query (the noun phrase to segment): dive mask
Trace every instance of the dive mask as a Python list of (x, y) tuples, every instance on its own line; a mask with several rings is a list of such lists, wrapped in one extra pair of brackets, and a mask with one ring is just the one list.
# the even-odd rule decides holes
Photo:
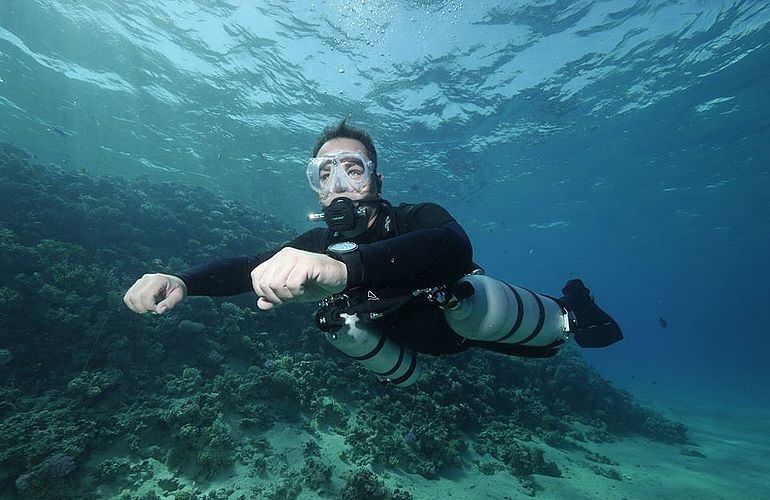
[(352, 152), (343, 151), (334, 154), (311, 158), (308, 162), (307, 169), (307, 177), (312, 189), (323, 196), (335, 193), (350, 191), (361, 192), (375, 173), (375, 165), (361, 152), (356, 151)]

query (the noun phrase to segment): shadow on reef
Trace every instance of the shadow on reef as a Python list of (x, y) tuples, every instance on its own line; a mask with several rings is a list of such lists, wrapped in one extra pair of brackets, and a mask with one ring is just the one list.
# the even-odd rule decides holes
[[(137, 316), (122, 305), (122, 294), (135, 278), (148, 270), (166, 272), (211, 258), (257, 252), (280, 244), (294, 236), (291, 230), (240, 205), (183, 185), (102, 178), (32, 163), (27, 152), (0, 143), (0, 368), (0, 492), (0, 497), (47, 498), (294, 498), (304, 490), (335, 498), (412, 498), (407, 491), (386, 487), (377, 472), (400, 470), (435, 479), (457, 468), (473, 467), (471, 450), (484, 459), (474, 464), (483, 475), (506, 471), (520, 480), (522, 489), (533, 496), (539, 487), (532, 474), (562, 475), (557, 466), (547, 460), (537, 442), (564, 449), (584, 449), (583, 443), (609, 441), (635, 434), (670, 443), (686, 443), (686, 428), (634, 403), (626, 392), (618, 391), (591, 369), (574, 349), (566, 349), (553, 359), (529, 361), (482, 352), (426, 361), (423, 381), (406, 391), (382, 386), (364, 370), (331, 348), (310, 324), (311, 307), (295, 306), (268, 313), (255, 310), (252, 296), (227, 299), (194, 298), (165, 316)], [(278, 423), (298, 427), (309, 440), (297, 443), (297, 460), (292, 460), (263, 436)], [(236, 469), (248, 471), (251, 484), (207, 489), (211, 479), (221, 479)], [(332, 461), (318, 443), (325, 434), (340, 434), (347, 448)], [(592, 460), (609, 467), (601, 475), (613, 476), (611, 460), (598, 456)]]

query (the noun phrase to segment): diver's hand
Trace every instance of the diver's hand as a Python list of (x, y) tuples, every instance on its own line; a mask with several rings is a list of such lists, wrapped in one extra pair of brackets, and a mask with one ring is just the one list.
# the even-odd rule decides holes
[(125, 294), (123, 301), (132, 311), (142, 314), (150, 312), (157, 314), (162, 314), (171, 309), (184, 299), (188, 292), (185, 284), (180, 278), (171, 275), (157, 274), (145, 274), (133, 284)]
[(256, 267), (251, 273), (253, 287), (258, 297), (257, 306), (264, 311), (291, 302), (308, 302), (317, 301), (344, 290), (347, 285), (347, 268), (345, 264), (326, 255), (285, 247), (268, 260)]

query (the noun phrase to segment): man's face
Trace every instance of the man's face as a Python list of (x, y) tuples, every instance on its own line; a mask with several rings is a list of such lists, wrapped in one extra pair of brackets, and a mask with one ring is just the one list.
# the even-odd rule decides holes
[[(377, 186), (377, 180), (371, 175), (364, 183), (362, 187), (357, 190), (348, 185), (336, 184), (329, 193), (325, 193), (319, 194), (319, 200), (322, 206), (328, 207), (332, 200), (339, 197), (346, 197), (352, 200), (367, 200), (379, 198)], [(359, 152), (368, 158), (367, 152), (365, 146), (360, 142), (356, 140), (348, 138), (335, 138), (323, 144), (317, 154), (317, 157), (327, 156), (342, 152)]]

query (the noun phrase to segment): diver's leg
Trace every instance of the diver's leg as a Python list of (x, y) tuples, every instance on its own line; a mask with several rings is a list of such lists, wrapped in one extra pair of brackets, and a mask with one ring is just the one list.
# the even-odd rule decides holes
[(574, 314), (576, 325), (574, 336), (577, 343), (582, 347), (605, 347), (623, 339), (622, 331), (616, 321), (596, 304), (588, 289), (580, 279), (574, 279), (567, 282), (562, 291), (564, 295), (559, 300), (568, 310)]

